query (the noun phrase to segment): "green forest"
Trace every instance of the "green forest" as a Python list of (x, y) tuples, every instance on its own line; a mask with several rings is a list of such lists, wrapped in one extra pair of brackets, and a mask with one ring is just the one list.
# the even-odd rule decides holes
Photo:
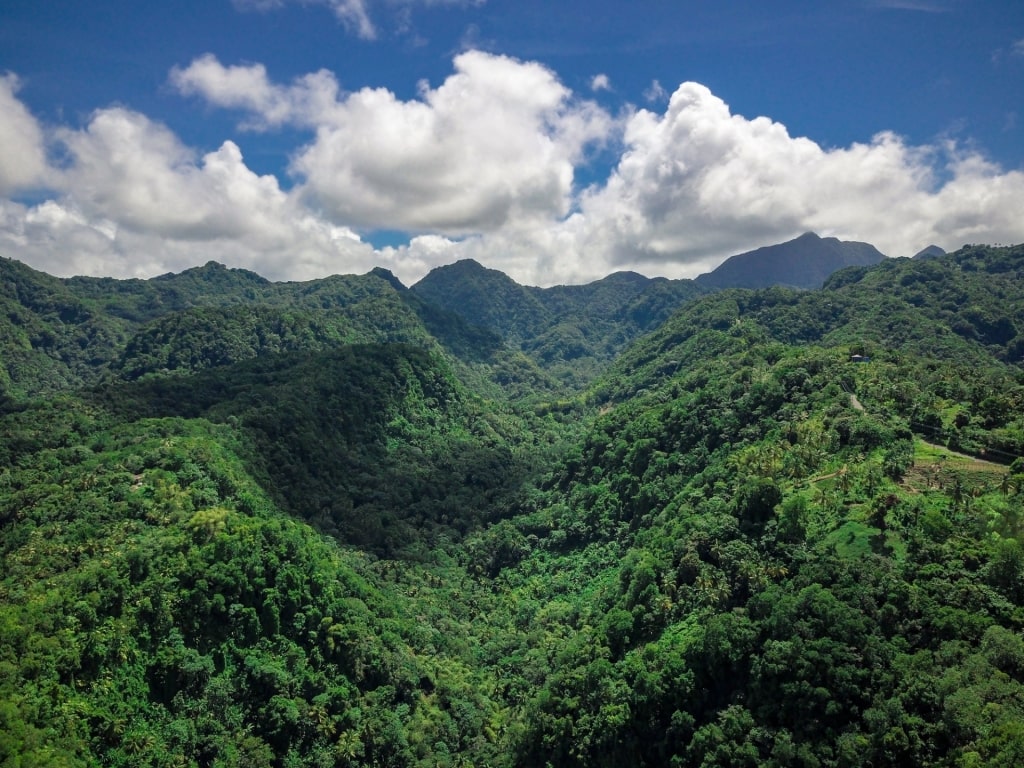
[(936, 259), (899, 259), (836, 271), (819, 291), (725, 289), (622, 273), (588, 286), (530, 289), (470, 261), (447, 267), (409, 288), (385, 271), (278, 284), (216, 263), (148, 280), (50, 277), (13, 260), (0, 259), (0, 764), (1, 768), (400, 766), (982, 767), (1024, 766), (1024, 248), (972, 245)]

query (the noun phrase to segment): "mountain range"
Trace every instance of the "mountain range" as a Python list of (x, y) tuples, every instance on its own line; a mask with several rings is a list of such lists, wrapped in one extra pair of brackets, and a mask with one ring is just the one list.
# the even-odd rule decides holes
[[(628, 343), (664, 322), (679, 305), (710, 291), (733, 287), (756, 288), (778, 285), (814, 290), (840, 268), (876, 264), (885, 257), (870, 245), (805, 234), (792, 241), (733, 256), (712, 272), (693, 280), (652, 279), (624, 271), (587, 285), (541, 288), (519, 285), (506, 275), (469, 260), (437, 268), (408, 289), (389, 271), (378, 268), (363, 276), (338, 276), (301, 283), (272, 283), (254, 273), (213, 263), (146, 281), (80, 277), (59, 280), (7, 259), (0, 267), (0, 298), (12, 323), (6, 332), (11, 342), (0, 377), (0, 392), (54, 392), (69, 383), (95, 381), (106, 375), (137, 377), (160, 370), (195, 370), (238, 361), (267, 352), (327, 348), (337, 343), (359, 341), (399, 341), (445, 348), (459, 360), (505, 361), (501, 375), (506, 384), (521, 380), (527, 388), (580, 385), (593, 379)], [(233, 330), (222, 334), (224, 322)]]
[[(0, 267), (0, 765), (125, 766), (806, 766), (1003, 766), (1020, 764), (1024, 741), (1024, 247), (969, 246), (936, 257), (841, 265), (816, 288), (715, 286), (619, 273), (587, 286), (527, 287), (471, 261), (439, 268), (409, 288), (387, 271), (281, 284), (215, 263), (149, 280), (57, 279), (10, 260)], [(761, 255), (783, 275), (819, 245), (834, 254), (850, 246), (807, 235)]]

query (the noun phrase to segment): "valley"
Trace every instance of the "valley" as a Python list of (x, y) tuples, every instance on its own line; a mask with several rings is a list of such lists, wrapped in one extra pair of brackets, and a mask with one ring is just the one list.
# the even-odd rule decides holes
[(471, 261), (443, 267), (409, 288), (385, 271), (280, 284), (216, 263), (150, 280), (58, 279), (6, 258), (0, 268), (0, 766), (1007, 766), (1024, 762), (1024, 248), (975, 246), (925, 259), (889, 259), (839, 268), (816, 289), (723, 286), (618, 273), (586, 286), (531, 288)]

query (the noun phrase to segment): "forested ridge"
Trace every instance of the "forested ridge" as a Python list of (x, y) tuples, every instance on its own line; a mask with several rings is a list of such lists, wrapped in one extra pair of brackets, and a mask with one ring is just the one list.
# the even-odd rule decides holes
[[(820, 290), (703, 290), (624, 274), (582, 290), (521, 291), (510, 280), (488, 319), (469, 301), (442, 306), (383, 271), (306, 283), (275, 283), (215, 264), (147, 281), (51, 278), (12, 261), (0, 261), (0, 766), (1010, 766), (1024, 759), (1024, 247), (970, 246), (933, 260), (890, 260), (836, 272)], [(467, 297), (500, 277), (463, 265), (474, 280)], [(533, 301), (553, 326), (521, 313)]]

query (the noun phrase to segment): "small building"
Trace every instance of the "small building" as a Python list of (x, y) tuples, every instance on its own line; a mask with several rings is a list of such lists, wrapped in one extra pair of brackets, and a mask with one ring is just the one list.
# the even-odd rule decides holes
[(850, 356), (850, 362), (855, 363), (868, 363), (872, 360), (870, 357), (858, 354), (854, 354)]

